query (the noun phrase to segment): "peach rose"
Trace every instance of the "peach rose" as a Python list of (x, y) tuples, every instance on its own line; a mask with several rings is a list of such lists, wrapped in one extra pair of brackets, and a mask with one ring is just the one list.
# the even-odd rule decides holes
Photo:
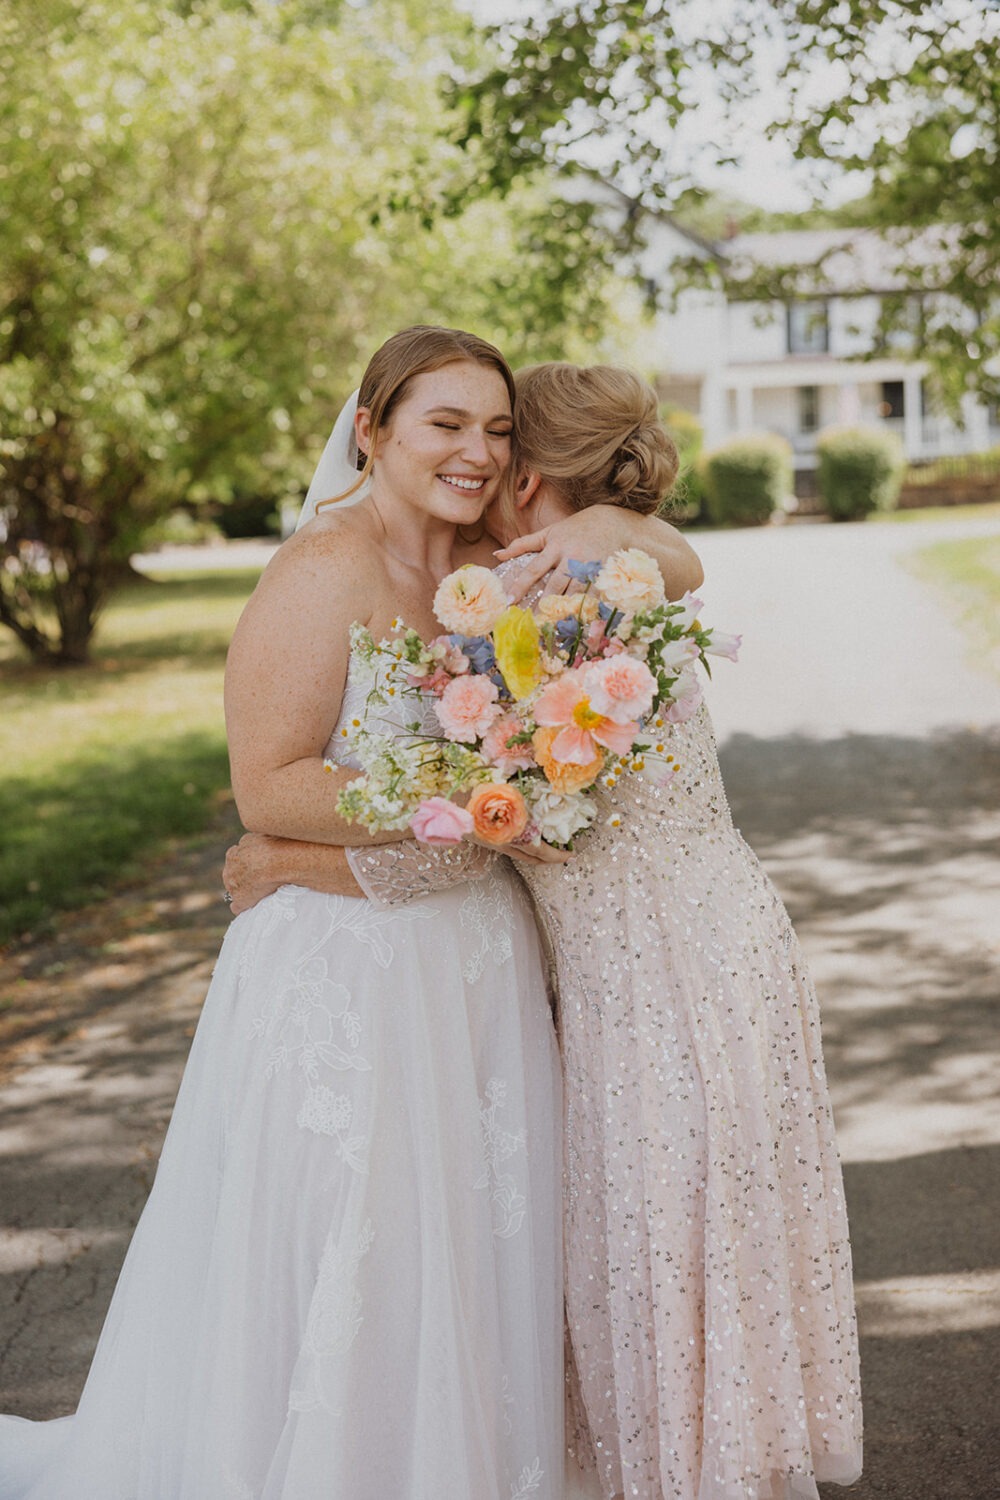
[(604, 600), (619, 610), (635, 612), (651, 609), (665, 601), (665, 586), (660, 572), (652, 558), (640, 549), (628, 548), (618, 550), (609, 557), (595, 580), (595, 587)]
[(448, 631), (469, 636), (481, 636), (489, 633), (499, 616), (508, 606), (509, 602), (499, 581), (490, 569), (470, 564), (458, 569), (444, 578), (437, 589), (432, 606), (436, 616)]
[(467, 809), (473, 820), (476, 835), (487, 844), (500, 845), (510, 843), (523, 833), (528, 823), (528, 812), (524, 797), (516, 787), (503, 783), (492, 783), (477, 786), (468, 800)]
[(551, 786), (558, 792), (565, 794), (581, 790), (593, 784), (604, 765), (604, 756), (601, 752), (584, 765), (558, 760), (552, 752), (554, 742), (562, 732), (559, 725), (538, 727), (535, 731), (531, 742), (538, 762)]

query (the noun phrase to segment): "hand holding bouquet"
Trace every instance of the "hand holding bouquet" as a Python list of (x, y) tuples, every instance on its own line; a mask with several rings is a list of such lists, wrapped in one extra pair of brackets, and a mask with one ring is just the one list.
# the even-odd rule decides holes
[[(510, 605), (494, 572), (468, 565), (445, 577), (435, 594), (434, 613), (447, 632), (427, 642), (397, 621), (393, 638), (378, 642), (361, 626), (352, 630), (352, 648), (377, 668), (364, 717), (340, 731), (364, 772), (338, 795), (340, 812), (374, 830), (408, 827), (427, 843), (452, 843), (471, 832), (490, 845), (545, 842), (564, 847), (597, 816), (593, 787), (613, 787), (621, 774), (643, 770), (667, 782), (677, 770), (667, 746), (668, 726), (690, 717), (702, 701), (695, 666), (714, 654), (735, 659), (740, 639), (703, 627), (698, 617), (702, 602), (690, 595), (668, 602), (656, 563), (638, 549), (622, 549), (605, 562), (569, 563), (569, 571), (582, 587), (578, 593), (543, 596), (532, 609)], [(419, 701), (421, 712), (429, 694), (433, 703), (433, 729), (418, 719), (388, 718), (387, 714)]]

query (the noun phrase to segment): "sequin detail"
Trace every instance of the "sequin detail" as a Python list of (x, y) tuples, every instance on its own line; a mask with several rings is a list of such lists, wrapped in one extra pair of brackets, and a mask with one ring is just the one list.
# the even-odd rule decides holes
[(579, 1459), (597, 1466), (606, 1494), (657, 1500), (777, 1500), (816, 1495), (814, 1479), (850, 1479), (860, 1469), (860, 1397), (850, 1255), (842, 1182), (822, 1061), (818, 1008), (793, 931), (777, 894), (732, 823), (706, 708), (669, 736), (682, 771), (666, 788), (638, 774), (615, 789), (621, 824), (611, 829), (600, 816), (566, 866), (530, 865), (522, 871), (550, 930), (557, 964), (566, 1097), (567, 1311), (584, 1419), (571, 1435)]

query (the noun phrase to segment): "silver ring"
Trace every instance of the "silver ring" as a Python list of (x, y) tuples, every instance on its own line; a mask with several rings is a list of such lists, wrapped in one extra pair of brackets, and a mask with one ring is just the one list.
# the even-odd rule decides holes
[(227, 890), (223, 894), (223, 899), (227, 905), (231, 905), (233, 901), (233, 894)]

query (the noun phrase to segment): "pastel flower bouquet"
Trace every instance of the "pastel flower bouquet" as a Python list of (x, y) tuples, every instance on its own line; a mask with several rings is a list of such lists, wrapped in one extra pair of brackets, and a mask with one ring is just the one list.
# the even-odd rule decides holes
[[(638, 549), (621, 549), (604, 562), (568, 563), (579, 592), (543, 596), (532, 609), (510, 604), (496, 575), (485, 567), (464, 566), (441, 581), (433, 609), (445, 632), (428, 642), (396, 620), (392, 638), (378, 641), (361, 625), (352, 628), (352, 649), (376, 669), (364, 714), (339, 731), (363, 772), (337, 795), (340, 814), (373, 830), (408, 828), (428, 844), (451, 844), (472, 833), (488, 845), (546, 843), (563, 848), (597, 817), (594, 787), (613, 788), (621, 775), (642, 770), (665, 784), (679, 769), (668, 743), (669, 726), (691, 717), (702, 700), (695, 667), (713, 655), (735, 659), (741, 638), (703, 627), (698, 617), (702, 602), (691, 595), (669, 602), (654, 559)], [(407, 716), (406, 707), (419, 701), (420, 717)], [(430, 732), (424, 704), (434, 708)]]

